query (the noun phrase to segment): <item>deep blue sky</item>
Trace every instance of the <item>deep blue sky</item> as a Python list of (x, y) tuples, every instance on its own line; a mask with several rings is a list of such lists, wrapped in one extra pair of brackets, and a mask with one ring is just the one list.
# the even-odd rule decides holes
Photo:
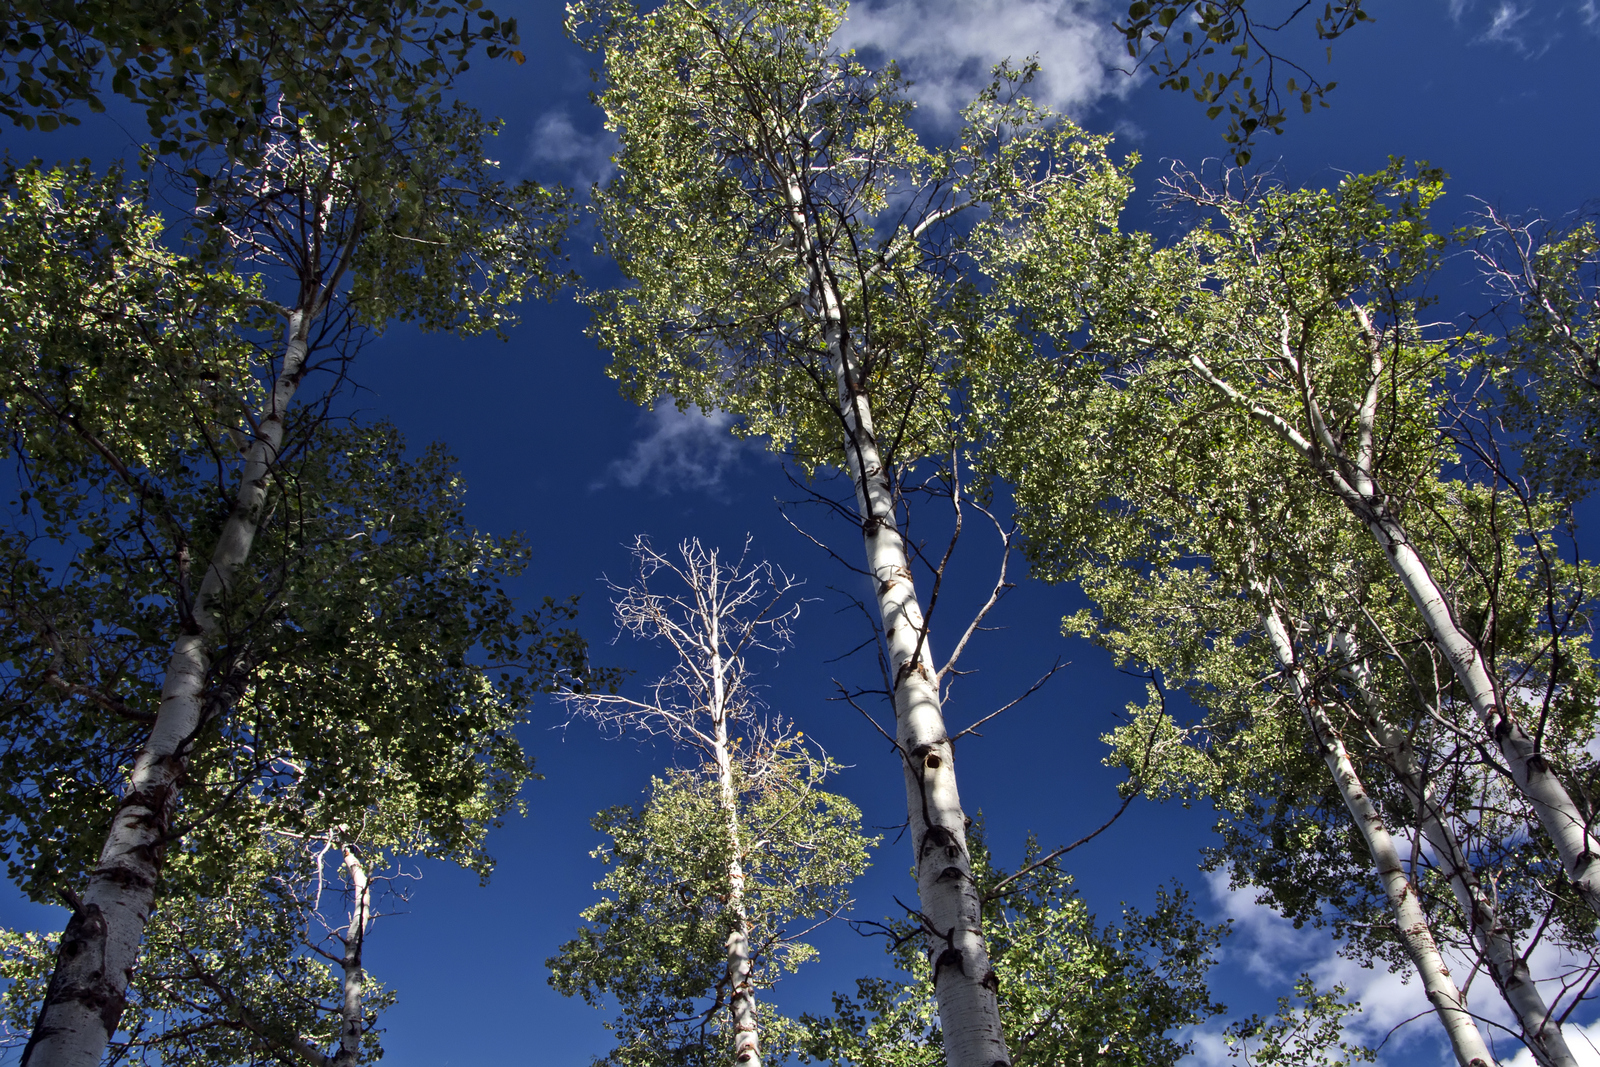
[[(618, 397), (602, 356), (582, 334), (586, 314), (566, 299), (527, 307), (509, 342), (462, 342), (396, 329), (370, 346), (356, 371), (366, 412), (395, 421), (415, 444), (442, 439), (461, 460), (472, 522), (491, 532), (523, 531), (535, 554), (520, 591), (530, 596), (584, 592), (596, 658), (651, 673), (660, 660), (630, 640), (613, 645), (600, 574), (627, 575), (626, 541), (645, 532), (663, 546), (690, 535), (733, 548), (750, 532), (757, 550), (809, 580), (814, 596), (783, 666), (766, 674), (771, 703), (851, 767), (835, 783), (879, 826), (904, 819), (900, 769), (881, 739), (851, 710), (829, 700), (833, 677), (862, 680), (869, 663), (823, 664), (862, 638), (829, 589), (852, 578), (783, 524), (774, 501), (798, 497), (775, 460), (682, 421), (644, 414)], [(1341, 171), (1378, 170), (1391, 154), (1428, 159), (1453, 175), (1444, 213), (1464, 220), (1476, 195), (1510, 210), (1563, 214), (1595, 195), (1600, 156), (1592, 89), (1600, 38), (1581, 4), (1532, 0), (1519, 5), (1370, 0), (1376, 19), (1335, 46), (1331, 109), (1289, 119), (1288, 132), (1258, 149), (1291, 183), (1335, 183)], [(385, 1063), (398, 1067), (585, 1062), (609, 1043), (598, 1013), (548, 990), (543, 963), (594, 899), (591, 814), (633, 800), (672, 754), (658, 747), (599, 738), (589, 725), (554, 731), (560, 713), (547, 707), (525, 735), (545, 777), (526, 791), (529, 813), (491, 838), (500, 865), (487, 889), (470, 875), (426, 865), (407, 913), (380, 922), (370, 945), (371, 970), (400, 993), (399, 1006), (386, 1017)], [(1060, 657), (1073, 663), (1043, 694), (960, 745), (957, 763), (968, 812), (983, 811), (999, 862), (1012, 865), (1030, 829), (1048, 846), (1077, 838), (1115, 808), (1115, 775), (1101, 767), (1099, 737), (1143, 684), (1118, 674), (1096, 649), (1058, 636), (1059, 617), (1078, 605), (1069, 592), (1024, 582), (1001, 609), (1005, 627), (972, 653), (981, 674), (959, 685), (946, 713), (957, 728), (1011, 698)], [(605, 146), (587, 96), (593, 59), (561, 36), (559, 3), (493, 3), (519, 19), (527, 64), (481, 63), (462, 85), (466, 97), (507, 123), (495, 156), (515, 175), (583, 183), (604, 175)], [(1063, 2), (928, 3), (873, 9), (879, 32), (921, 33), (892, 40), (929, 99), (926, 123), (937, 131), (939, 94), (956, 94), (1004, 48), (1039, 49), (1046, 73), (1081, 70), (1097, 17)], [(1123, 900), (1144, 904), (1167, 878), (1184, 879), (1211, 913), (1221, 908), (1194, 869), (1209, 821), (1203, 813), (1137, 803), (1115, 831), (1074, 854), (1068, 866), (1094, 907), (1108, 918)], [(1095, 74), (1076, 89), (1058, 72), (1053, 90), (1090, 129), (1119, 131), (1119, 144), (1141, 152), (1135, 221), (1169, 158), (1195, 165), (1226, 147), (1192, 99)], [(1259, 1010), (1298, 970), (1317, 965), (1327, 945), (1277, 928), (1237, 899), (1226, 904), (1244, 926), (1217, 981), (1235, 1010)], [(840, 928), (822, 934), (823, 958), (779, 991), (785, 1008), (825, 1009), (828, 991), (881, 967), (881, 948)], [(859, 916), (878, 919), (913, 892), (905, 844), (886, 846), (857, 892)], [(990, 544), (972, 535), (958, 592), (972, 599), (992, 572)], [(73, 134), (74, 152), (104, 152), (114, 126)], [(1317, 45), (1301, 32), (1284, 47), (1325, 69)], [(1401, 1046), (1386, 1062), (1431, 1061), (1427, 1043)], [(947, 649), (960, 608), (936, 622), (935, 649)], [(931, 43), (941, 35), (973, 55), (941, 58)], [(7, 911), (7, 918), (55, 923), (54, 910)], [(849, 530), (805, 515), (851, 552)], [(1373, 979), (1372, 999), (1395, 996), (1388, 980)], [(601, 269), (580, 249), (574, 263), (586, 273)]]

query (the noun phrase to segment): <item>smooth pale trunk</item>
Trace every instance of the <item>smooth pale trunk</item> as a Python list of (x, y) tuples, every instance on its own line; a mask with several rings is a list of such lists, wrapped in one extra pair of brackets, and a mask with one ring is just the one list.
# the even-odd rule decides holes
[(1435, 861), (1446, 874), (1478, 951), (1487, 964), (1492, 978), (1523, 1029), (1525, 1042), (1537, 1061), (1547, 1067), (1577, 1067), (1577, 1062), (1566, 1043), (1560, 1024), (1550, 1017), (1549, 1010), (1497, 909), (1466, 857), (1452, 828), (1447, 823), (1427, 786), (1408, 738), (1383, 716), (1374, 691), (1367, 683), (1367, 671), (1348, 632), (1340, 631), (1335, 645), (1350, 665), (1349, 672), (1367, 707), (1369, 723), (1418, 815), (1420, 829), (1435, 854)]
[(364, 864), (349, 846), (342, 848), (344, 866), (352, 894), (351, 917), (344, 936), (345, 950), (342, 962), (344, 976), (340, 1008), (341, 1024), (340, 1048), (331, 1061), (331, 1067), (351, 1067), (358, 1062), (365, 1021), (363, 1002), (365, 979), (363, 958), (364, 940), (370, 921), (370, 879)]
[(789, 176), (786, 181), (792, 225), (808, 264), (816, 313), (820, 318), (837, 389), (836, 401), (844, 429), (842, 445), (862, 521), (863, 542), (892, 672), (897, 741), (903, 764), (920, 907), (948, 1067), (1008, 1067), (1010, 1059), (998, 1008), (998, 979), (991, 965), (981, 927), (981, 901), (974, 882), (965, 831), (967, 823), (957, 789), (952, 745), (945, 727), (938, 688), (907, 550), (897, 523), (890, 481), (876, 442), (870, 408), (848, 350), (842, 302), (816, 248), (799, 182)]
[(711, 590), (707, 600), (711, 607), (706, 616), (709, 623), (710, 675), (712, 686), (713, 747), (719, 778), (719, 794), (729, 849), (727, 870), (728, 908), (733, 927), (726, 940), (726, 976), (734, 1035), (734, 1060), (744, 1067), (761, 1067), (759, 1026), (752, 980), (748, 919), (744, 903), (745, 879), (742, 863), (742, 839), (739, 820), (737, 790), (733, 771), (732, 750), (728, 730), (723, 661), (721, 657), (719, 599), (717, 588), (718, 574), (715, 566), (708, 567)]
[(37, 1022), (21, 1058), (22, 1067), (96, 1067), (126, 1005), (126, 992), (151, 912), (168, 833), (191, 745), (205, 723), (205, 695), (211, 644), (219, 624), (217, 612), (238, 567), (247, 559), (265, 505), (271, 469), (282, 443), (284, 415), (299, 384), (305, 360), (307, 316), (298, 311), (291, 315), (282, 369), (274, 384), (270, 407), (247, 454), (234, 506), (214, 547), (193, 603), (195, 630), (176, 639), (164, 679), (157, 719), (136, 759), (97, 864), (63, 934), (57, 963)]
[[(1328, 461), (1299, 430), (1277, 413), (1253, 401), (1212, 370), (1199, 355), (1190, 354), (1189, 363), (1202, 379), (1297, 451), (1317, 471), (1380, 544), (1437, 646), (1444, 652), (1477, 717), (1510, 768), (1514, 784), (1533, 806), (1538, 820), (1557, 848), (1567, 875), (1591, 911), (1600, 917), (1600, 842), (1543, 755), (1514, 718), (1500, 704), (1496, 685), (1476, 644), (1456, 620), (1444, 592), (1413, 545), (1402, 524), (1389, 511), (1372, 471), (1373, 422), (1382, 362), (1375, 347), (1372, 383), (1361, 411), (1357, 451), (1362, 460), (1353, 462), (1324, 426), (1318, 438), (1354, 480)], [(1307, 405), (1314, 427), (1323, 425), (1313, 398)]]
[(1591, 910), (1600, 917), (1600, 843), (1562, 783), (1518, 722), (1500, 706), (1494, 679), (1489, 674), (1480, 651), (1456, 621), (1443, 592), (1399, 523), (1373, 504), (1368, 503), (1363, 518), (1383, 548), (1436, 643), (1448, 659), (1480, 722), (1496, 744), (1520, 792), (1532, 803), (1540, 823), (1555, 844), (1567, 875)]
[(1403, 862), (1385, 823), (1364, 788), (1338, 732), (1295, 663), (1294, 650), (1285, 627), (1274, 609), (1268, 607), (1262, 611), (1262, 620), (1275, 655), (1288, 676), (1300, 707), (1358, 831), (1367, 845), (1395, 918), (1397, 932), (1422, 981), (1428, 998), (1445, 1029), (1459, 1063), (1464, 1067), (1492, 1067), (1495, 1063), (1439, 951), (1413, 886), (1406, 877)]

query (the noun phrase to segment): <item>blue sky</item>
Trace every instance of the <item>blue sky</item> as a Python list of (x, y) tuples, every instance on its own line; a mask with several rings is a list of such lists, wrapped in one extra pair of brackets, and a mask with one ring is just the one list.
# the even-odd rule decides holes
[[(830, 588), (852, 579), (784, 524), (775, 501), (797, 498), (777, 461), (727, 435), (725, 418), (634, 409), (603, 374), (605, 359), (582, 334), (587, 314), (565, 299), (527, 307), (509, 341), (460, 342), (396, 328), (367, 348), (355, 373), (365, 411), (395, 421), (416, 445), (442, 439), (462, 462), (472, 522), (489, 531), (522, 530), (535, 550), (524, 595), (584, 593), (596, 658), (651, 674), (661, 662), (649, 648), (612, 638), (600, 576), (628, 573), (627, 541), (644, 532), (663, 546), (689, 536), (732, 547), (752, 533), (757, 550), (807, 579), (819, 602), (806, 606), (793, 651), (763, 676), (773, 705), (850, 766), (835, 784), (864, 808), (867, 823), (889, 827), (904, 819), (901, 771), (880, 737), (851, 710), (830, 701), (834, 678), (858, 680), (868, 663), (824, 663), (861, 640)], [(1477, 196), (1510, 211), (1561, 215), (1595, 196), (1600, 150), (1592, 80), (1600, 57), (1600, 13), (1593, 2), (1368, 0), (1376, 21), (1337, 43), (1329, 76), (1340, 82), (1328, 110), (1297, 116), (1256, 152), (1292, 183), (1330, 184), (1344, 171), (1378, 170), (1392, 153), (1432, 161), (1452, 174), (1444, 216), (1465, 222)], [(527, 790), (528, 818), (511, 822), (490, 840), (500, 865), (488, 887), (461, 872), (425, 865), (406, 914), (380, 921), (369, 948), (373, 973), (399, 990), (400, 1005), (383, 1019), (390, 1067), (582, 1063), (608, 1046), (601, 1015), (548, 989), (543, 961), (570, 933), (598, 875), (588, 818), (601, 807), (634, 801), (672, 753), (630, 740), (603, 740), (585, 723), (562, 730), (559, 710), (545, 707), (525, 735), (545, 777)], [(859, 6), (843, 32), (850, 43), (898, 57), (915, 82), (923, 123), (935, 133), (1000, 58), (1039, 54), (1042, 97), (1141, 154), (1133, 222), (1148, 221), (1147, 197), (1169, 159), (1194, 164), (1222, 154), (1221, 129), (1191, 100), (1106, 68), (1120, 60), (1106, 7), (1089, 0), (892, 0)], [(959, 686), (947, 712), (957, 728), (1015, 696), (1060, 657), (1072, 665), (1039, 696), (963, 743), (957, 756), (966, 808), (983, 811), (999, 862), (1013, 865), (1029, 830), (1050, 847), (1093, 829), (1115, 806), (1115, 774), (1101, 767), (1099, 737), (1143, 683), (1118, 674), (1095, 648), (1058, 636), (1059, 618), (1079, 605), (1072, 593), (1025, 582), (1002, 607), (1004, 630), (972, 653), (980, 673)], [(1419, 988), (1337, 961), (1324, 932), (1296, 931), (1196, 874), (1210, 819), (1202, 812), (1136, 803), (1116, 830), (1072, 855), (1068, 868), (1103, 918), (1173, 877), (1188, 883), (1212, 914), (1233, 916), (1239, 929), (1216, 976), (1219, 994), (1238, 1013), (1262, 1009), (1302, 970), (1345, 981), (1369, 1005), (1361, 1025), (1367, 1037), (1422, 1009)], [(561, 36), (559, 3), (492, 3), (520, 21), (526, 64), (480, 62), (461, 87), (465, 96), (506, 123), (496, 155), (511, 174), (584, 186), (607, 175), (609, 143), (587, 98), (594, 59)], [(792, 1010), (826, 1009), (828, 993), (882, 967), (881, 949), (840, 926), (821, 934), (822, 959), (779, 990), (779, 1002)], [(884, 847), (857, 891), (858, 915), (879, 918), (912, 891), (904, 845)], [(1390, 1041), (1383, 1063), (1446, 1062), (1423, 1020)], [(974, 536), (955, 593), (973, 604), (992, 577), (993, 551)], [(78, 153), (127, 137), (113, 125), (88, 126), (71, 137)], [(59, 910), (9, 906), (0, 918), (59, 926)], [(1300, 32), (1284, 47), (1321, 71), (1316, 43)], [(606, 275), (578, 242), (574, 265), (597, 281)], [(1219, 1062), (1215, 1040), (1201, 1035), (1195, 1063)]]

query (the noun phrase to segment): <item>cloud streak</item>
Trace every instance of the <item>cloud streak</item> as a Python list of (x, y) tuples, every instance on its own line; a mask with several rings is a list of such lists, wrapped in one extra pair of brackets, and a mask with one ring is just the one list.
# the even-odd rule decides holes
[(536, 119), (527, 141), (524, 165), (529, 170), (552, 169), (561, 181), (580, 189), (608, 180), (615, 172), (614, 154), (618, 151), (619, 143), (615, 133), (602, 129), (589, 133), (579, 130), (563, 108), (546, 112)]
[(1568, 20), (1574, 18), (1590, 31), (1600, 30), (1600, 4), (1595, 0), (1552, 3), (1546, 0), (1497, 0), (1486, 4), (1473, 0), (1447, 0), (1447, 11), (1452, 21), (1471, 35), (1473, 43), (1508, 47), (1528, 60), (1538, 58), (1570, 32)]
[(627, 489), (648, 489), (663, 496), (682, 491), (725, 495), (727, 477), (735, 468), (750, 445), (730, 433), (736, 417), (725, 412), (704, 413), (695, 408), (680, 412), (669, 397), (641, 417), (644, 436), (634, 441), (626, 455), (609, 463), (605, 477), (590, 486), (595, 491), (612, 484)]
[[(1380, 1051), (1379, 1067), (1424, 1064), (1449, 1067), (1455, 1062), (1418, 978), (1411, 976), (1409, 966), (1400, 972), (1364, 966), (1339, 954), (1339, 947), (1325, 929), (1299, 928), (1254, 900), (1254, 889), (1229, 890), (1227, 875), (1215, 871), (1207, 876), (1209, 894), (1224, 918), (1232, 919), (1234, 933), (1223, 949), (1221, 967), (1240, 967), (1271, 997), (1288, 995), (1296, 975), (1307, 972), (1322, 992), (1343, 984), (1349, 998), (1360, 1002), (1362, 1011), (1347, 1022), (1348, 1036)], [(1469, 1008), (1487, 1021), (1480, 1028), (1498, 1058), (1509, 1067), (1534, 1067), (1533, 1058), (1499, 1027), (1515, 1029), (1515, 1021), (1486, 973), (1474, 973), (1473, 962), (1446, 948), (1446, 961), (1459, 984), (1470, 975)], [(1237, 1067), (1239, 1060), (1230, 1059), (1220, 1025), (1211, 1025), (1186, 1035), (1195, 1046), (1181, 1067)], [(1586, 1024), (1574, 1019), (1563, 1029), (1580, 1067), (1600, 1067), (1600, 1019)], [(1559, 974), (1575, 962), (1542, 943), (1528, 962), (1535, 978)], [(1554, 995), (1554, 988), (1546, 986), (1546, 997)]]
[(922, 112), (945, 124), (956, 122), (961, 109), (991, 82), (991, 68), (1008, 57), (1018, 66), (1036, 54), (1042, 69), (1031, 89), (1035, 100), (1076, 117), (1107, 96), (1120, 96), (1131, 89), (1134, 80), (1114, 69), (1125, 56), (1121, 36), (1112, 27), (1112, 12), (1102, 0), (879, 0), (854, 4), (835, 41), (843, 47), (877, 51), (901, 64), (902, 70), (916, 83), (910, 92)]

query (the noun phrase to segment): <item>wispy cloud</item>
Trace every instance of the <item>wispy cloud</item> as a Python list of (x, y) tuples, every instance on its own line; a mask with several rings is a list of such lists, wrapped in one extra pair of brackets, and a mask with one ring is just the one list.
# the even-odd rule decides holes
[(1482, 31), (1482, 37), (1485, 41), (1507, 44), (1521, 52), (1529, 51), (1530, 47), (1523, 33), (1525, 22), (1529, 14), (1529, 9), (1510, 2), (1501, 2), (1495, 9), (1486, 28)]
[(610, 178), (615, 169), (613, 158), (619, 146), (615, 134), (603, 129), (587, 132), (578, 129), (567, 111), (559, 109), (546, 112), (536, 119), (527, 141), (525, 164), (531, 169), (547, 169), (555, 172), (554, 177), (574, 187), (581, 189)]
[(1008, 57), (1017, 65), (1036, 55), (1042, 69), (1031, 90), (1035, 99), (1059, 111), (1078, 116), (1102, 98), (1128, 92), (1133, 80), (1114, 69), (1124, 57), (1121, 35), (1112, 28), (1112, 11), (1100, 0), (879, 0), (854, 4), (836, 39), (841, 46), (877, 50), (900, 63), (904, 72), (916, 83), (910, 93), (924, 113), (948, 123), (991, 81), (991, 68)]
[(1493, 0), (1446, 0), (1448, 15), (1454, 23), (1470, 34), (1474, 43), (1507, 47), (1529, 59), (1541, 56), (1570, 32), (1571, 19), (1575, 19), (1590, 31), (1600, 31), (1600, 4), (1595, 0)]
[(605, 477), (591, 486), (591, 491), (614, 485), (629, 489), (647, 488), (659, 494), (692, 491), (722, 495), (726, 489), (726, 480), (750, 445), (730, 433), (735, 417), (725, 412), (704, 413), (694, 408), (681, 412), (668, 397), (639, 420), (645, 435), (634, 441), (626, 455), (609, 463)]
[[(1361, 1012), (1347, 1022), (1349, 1036), (1373, 1047), (1383, 1044), (1379, 1059), (1380, 1067), (1427, 1063), (1447, 1067), (1454, 1062), (1419, 979), (1381, 967), (1365, 967), (1342, 955), (1326, 929), (1299, 928), (1254, 900), (1254, 889), (1229, 890), (1225, 874), (1208, 875), (1209, 894), (1222, 916), (1232, 920), (1234, 933), (1224, 947), (1221, 967), (1238, 967), (1257, 981), (1265, 994), (1274, 997), (1287, 995), (1297, 974), (1308, 973), (1322, 992), (1343, 984), (1349, 998), (1360, 1002)], [(1472, 975), (1469, 1001), (1472, 1011), (1489, 1021), (1482, 1031), (1509, 1067), (1533, 1067), (1532, 1057), (1524, 1049), (1511, 1056), (1515, 1044), (1500, 1027), (1515, 1029), (1514, 1020), (1486, 974), (1475, 975), (1472, 962), (1446, 949), (1446, 961), (1459, 984)], [(1237, 1067), (1238, 1061), (1230, 1058), (1218, 1024), (1187, 1034), (1194, 1047), (1182, 1067)], [(1583, 1025), (1573, 1019), (1563, 1029), (1580, 1067), (1600, 1067), (1600, 1020)], [(1536, 978), (1562, 973), (1574, 963), (1543, 942), (1528, 961)], [(1540, 982), (1550, 997), (1556, 983)]]
[[(1264, 905), (1256, 903), (1254, 889), (1230, 890), (1224, 874), (1214, 873), (1208, 877), (1211, 896), (1226, 917), (1233, 920), (1234, 934), (1225, 950), (1225, 961), (1239, 964), (1274, 996), (1287, 995), (1297, 975), (1307, 972), (1322, 991), (1343, 984), (1349, 998), (1360, 1002), (1363, 1010), (1348, 1023), (1353, 1037), (1374, 1045), (1408, 1019), (1431, 1010), (1420, 982), (1384, 968), (1368, 968), (1340, 955), (1327, 930), (1306, 926), (1299, 929)], [(1408, 1045), (1432, 1031), (1425, 1024), (1404, 1029), (1389, 1041), (1388, 1048)]]

